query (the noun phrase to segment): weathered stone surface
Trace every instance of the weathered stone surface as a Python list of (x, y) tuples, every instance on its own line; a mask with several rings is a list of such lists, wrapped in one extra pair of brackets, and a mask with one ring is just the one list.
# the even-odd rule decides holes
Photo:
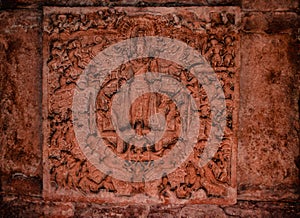
[(219, 206), (213, 205), (187, 205), (180, 210), (179, 214), (176, 214), (176, 216), (181, 217), (204, 217), (208, 216), (213, 217), (223, 218), (227, 217), (223, 210)]
[[(240, 1), (222, 0), (190, 0), (178, 2), (169, 0), (162, 2), (154, 0), (133, 1), (77, 0), (63, 1), (53, 0), (0, 0), (0, 111), (0, 217), (147, 217), (300, 217), (299, 196), (299, 170), (300, 166), (299, 145), (299, 106), (299, 82), (299, 44), (293, 43), (296, 38), (300, 42), (297, 13), (299, 3), (295, 0), (243, 0), (242, 26), (243, 36), (241, 41), (243, 53), (241, 83), (241, 96), (238, 174), (238, 197), (243, 200), (231, 206), (197, 205), (114, 205), (72, 202), (70, 198), (62, 198), (60, 202), (45, 201), (40, 196), (42, 186), (40, 137), (41, 130), (39, 108), (42, 89), (40, 85), (41, 63), (39, 62), (41, 45), (37, 32), (44, 27), (38, 19), (43, 15), (32, 8), (46, 6), (115, 6), (130, 5), (140, 7), (148, 6), (217, 5), (240, 5)], [(4, 10), (17, 8), (26, 8), (27, 10)], [(141, 186), (136, 186), (136, 190), (142, 190)], [(145, 96), (145, 102), (152, 98)], [(281, 200), (295, 203), (282, 203)], [(162, 190), (162, 195), (169, 192)], [(259, 202), (258, 200), (267, 201), (271, 202)]]
[(222, 207), (223, 210), (226, 215), (226, 217), (288, 217), (286, 218), (293, 217), (299, 217), (300, 213), (300, 208), (299, 203), (294, 203), (272, 202), (263, 202), (243, 201), (238, 201), (236, 205), (234, 205), (226, 207)]
[(2, 186), (1, 190), (7, 193), (29, 194), (36, 195), (41, 193), (41, 186), (42, 174), (41, 167), (42, 154), (41, 145), (41, 115), (40, 111), (41, 97), (41, 75), (40, 73), (42, 61), (40, 50), (41, 46), (39, 34), (40, 22), (39, 18), (41, 14), (35, 11), (28, 11), (18, 10), (9, 12), (4, 11), (0, 12), (0, 72), (0, 105), (1, 109), (0, 120), (0, 159), (1, 167), (0, 178)]
[[(141, 6), (162, 5), (166, 5), (171, 4), (176, 5), (187, 5), (191, 4), (204, 5), (209, 5), (208, 1), (204, 0), (185, 0), (178, 2), (177, 2), (173, 0), (166, 0), (164, 1), (156, 0), (115, 0), (111, 1), (107, 0), (87, 0), (83, 1), (77, 0), (66, 1), (66, 0), (61, 1), (57, 0), (49, 0), (46, 5), (55, 5), (72, 6), (76, 5), (85, 6), (109, 6), (107, 5), (114, 6), (126, 5), (135, 6)], [(214, 4), (223, 3), (223, 4), (235, 2), (232, 0), (218, 0), (216, 1), (211, 1), (213, 5)]]
[(135, 6), (139, 7), (152, 6), (187, 6), (191, 5), (198, 6), (236, 6), (241, 5), (241, 0), (185, 0), (181, 1), (167, 0), (162, 1), (158, 0), (115, 0), (111, 1), (107, 0), (50, 0), (45, 1), (41, 0), (2, 0), (0, 3), (0, 8), (4, 9), (27, 8), (39, 8), (43, 6), (91, 6)]
[(47, 1), (41, 0), (2, 0), (0, 3), (0, 9), (15, 9), (19, 8), (26, 9), (31, 9), (38, 8), (47, 3)]
[(162, 216), (167, 217), (216, 217), (298, 217), (300, 214), (300, 206), (296, 203), (289, 203), (267, 202), (256, 202), (238, 201), (235, 205), (229, 206), (202, 205), (171, 206), (165, 206), (159, 205), (155, 206), (151, 206), (147, 217), (153, 217), (157, 218)]
[(76, 203), (75, 208), (75, 217), (133, 217), (131, 218), (140, 217), (148, 217), (149, 210), (148, 206), (134, 205), (119, 206), (111, 205), (88, 204), (84, 203)]
[(74, 217), (75, 208), (73, 203), (69, 202), (45, 202), (45, 203), (42, 208), (43, 208), (43, 216), (46, 217), (63, 217), (65, 218)]
[(286, 33), (291, 34), (297, 31), (298, 22), (298, 18), (297, 13), (291, 12), (264, 12), (266, 13), (260, 12), (245, 12), (242, 19), (243, 27), (242, 27), (245, 32), (260, 33), (275, 34), (282, 33)]
[(11, 197), (11, 198), (7, 197), (0, 202), (0, 217), (6, 218), (7, 217), (20, 217), (24, 218), (39, 217), (62, 217), (66, 218), (70, 217), (74, 217), (75, 209), (74, 203), (68, 202), (54, 202), (44, 201), (38, 198), (25, 198)]
[(243, 0), (242, 3), (243, 10), (244, 9), (250, 9), (262, 11), (278, 10), (282, 11), (284, 10), (297, 9), (299, 5), (299, 1), (295, 0), (267, 0), (269, 1), (263, 0)]
[(295, 218), (300, 216), (300, 209), (299, 204), (295, 203), (271, 202), (262, 202), (238, 201), (237, 204), (230, 206), (200, 205), (183, 205), (179, 206), (173, 205), (163, 205), (151, 206), (147, 205), (143, 206), (135, 205), (120, 206), (112, 205), (102, 205), (86, 203), (71, 203), (49, 202), (40, 201), (36, 199), (31, 201), (23, 199), (11, 199), (0, 203), (0, 218), (13, 217), (31, 218), (34, 217), (112, 217), (142, 217), (157, 218), (164, 217), (168, 218), (197, 217), (270, 217)]
[(299, 136), (299, 108), (298, 104), (299, 94), (299, 73), (297, 52), (297, 46), (292, 38), (287, 34), (280, 34), (271, 36), (264, 34), (244, 34), (242, 37), (242, 63), (243, 67), (241, 72), (240, 87), (240, 111), (239, 115), (240, 123), (239, 138), (238, 161), (238, 187), (239, 199), (247, 199), (256, 200), (260, 199), (269, 200), (279, 199), (286, 200), (298, 199), (299, 179), (299, 164)]
[(1, 218), (14, 217), (22, 217), (27, 218), (32, 217), (34, 218), (43, 217), (43, 209), (44, 203), (40, 200), (41, 201), (33, 200), (31, 199), (30, 201), (23, 199), (11, 198), (13, 199), (6, 199), (3, 201), (0, 200), (0, 216)]
[[(72, 10), (65, 8), (45, 8), (44, 17), (44, 88), (44, 120), (45, 141), (44, 146), (44, 189), (45, 197), (52, 199), (62, 198), (66, 200), (74, 199), (115, 202), (127, 202), (196, 203), (233, 203), (235, 198), (235, 160), (236, 144), (235, 140), (236, 122), (236, 102), (238, 87), (237, 81), (239, 66), (239, 37), (238, 33), (239, 13), (238, 8), (207, 8), (113, 8), (96, 8)], [(162, 140), (141, 148), (137, 144), (123, 141), (116, 132), (111, 121), (112, 100), (120, 85), (137, 75), (145, 75), (146, 71), (163, 73), (167, 75), (171, 75), (187, 87), (192, 93), (199, 108), (197, 114), (202, 120), (193, 154), (173, 172), (153, 181), (133, 183), (116, 179), (109, 171), (101, 172), (90, 157), (85, 158), (74, 134), (72, 100), (75, 86), (87, 65), (100, 51), (119, 41), (138, 36), (163, 36), (180, 40), (197, 49), (209, 62), (213, 67), (224, 91), (226, 104), (226, 126), (221, 145), (210, 162), (203, 167), (197, 166), (208, 139), (208, 131), (211, 127), (211, 110), (206, 91), (198, 85), (198, 80), (175, 63), (157, 58), (145, 58), (132, 60), (119, 66), (107, 77), (97, 96), (95, 106), (97, 123), (89, 122), (90, 127), (96, 125), (108, 149), (125, 160), (124, 165), (115, 165), (110, 158), (107, 163), (114, 170), (120, 168), (134, 172), (136, 164), (141, 164), (149, 170), (154, 161), (164, 156), (181, 143), (179, 135), (181, 123), (177, 111), (181, 109), (166, 97), (153, 94), (140, 96), (132, 105), (130, 124), (138, 134), (145, 134), (155, 127), (149, 126), (148, 117), (156, 111), (165, 117), (167, 124), (167, 130)], [(99, 148), (94, 135), (90, 134), (84, 141), (93, 153), (97, 153)], [(146, 75), (142, 82), (144, 90), (154, 80)], [(177, 154), (172, 158), (172, 163), (182, 157)], [(80, 116), (90, 116), (91, 112), (83, 112)], [(107, 156), (96, 159), (103, 161)], [(93, 72), (93, 67), (89, 67), (89, 72)], [(172, 88), (171, 84), (165, 86)], [(165, 172), (163, 168), (158, 171)]]

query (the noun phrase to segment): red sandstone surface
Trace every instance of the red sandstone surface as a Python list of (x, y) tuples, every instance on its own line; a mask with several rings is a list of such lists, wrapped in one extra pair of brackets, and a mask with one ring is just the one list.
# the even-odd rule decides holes
[[(1, 105), (0, 124), (1, 128), (0, 141), (0, 189), (1, 193), (0, 217), (195, 217), (300, 217), (299, 198), (299, 47), (298, 2), (291, 0), (254, 1), (238, 0), (164, 2), (156, 1), (48, 1), (18, 0), (14, 1), (0, 1), (0, 84)], [(161, 158), (174, 148), (182, 123), (174, 123), (180, 109), (168, 97), (156, 94), (144, 95), (135, 101), (131, 109), (131, 125), (141, 136), (152, 130), (147, 118), (156, 110), (165, 116), (169, 131), (161, 142), (143, 149), (124, 143), (115, 132), (104, 132), (111, 127), (108, 113), (118, 86), (113, 85), (115, 80), (121, 78), (120, 84), (134, 76), (157, 70), (172, 76), (194, 93), (196, 104), (203, 106), (197, 113), (200, 118), (199, 142), (188, 159), (173, 172), (160, 179), (143, 183), (123, 182), (102, 172), (85, 158), (76, 141), (72, 127), (70, 95), (78, 78), (87, 64), (98, 52), (112, 44), (127, 38), (146, 35), (171, 37), (180, 40), (197, 49), (208, 61), (216, 72), (218, 79), (221, 83), (226, 101), (226, 130), (219, 150), (208, 164), (202, 168), (197, 165), (202, 150), (210, 128), (211, 115), (205, 91), (197, 88), (199, 84), (193, 82), (193, 77), (180, 66), (161, 59), (138, 59), (116, 69), (112, 76), (106, 78), (107, 83), (97, 95), (96, 112), (96, 127), (103, 135), (106, 147), (123, 159), (140, 160), (153, 160)], [(85, 6), (98, 6), (91, 9)]]

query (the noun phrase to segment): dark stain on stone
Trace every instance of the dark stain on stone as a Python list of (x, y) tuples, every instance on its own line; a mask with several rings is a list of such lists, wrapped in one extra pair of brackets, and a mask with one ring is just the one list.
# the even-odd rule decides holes
[(270, 71), (267, 77), (268, 81), (272, 84), (278, 83), (280, 81), (281, 71), (270, 70)]
[(11, 9), (16, 8), (16, 7), (18, 3), (17, 1), (13, 0), (2, 0), (1, 2), (0, 0), (1, 4), (1, 9), (9, 9), (9, 8)]
[(300, 156), (298, 155), (296, 159), (295, 157), (295, 163), (298, 169), (299, 168), (300, 170)]
[(292, 16), (286, 16), (270, 15), (271, 19), (269, 20), (268, 27), (265, 31), (268, 34), (274, 34), (283, 32), (289, 29), (293, 29), (297, 27), (297, 21), (296, 17)]
[(245, 12), (244, 18), (245, 22), (243, 27), (244, 31), (250, 31), (256, 28), (258, 24), (255, 21), (251, 15), (252, 14), (246, 13)]
[(248, 187), (246, 187), (248, 186), (244, 184), (240, 184), (238, 188), (239, 191), (243, 191), (247, 190)]
[(12, 191), (15, 193), (26, 195), (29, 193), (29, 194), (33, 194), (36, 195), (40, 193), (42, 189), (42, 179), (39, 177), (31, 177), (24, 175), (21, 173), (15, 173), (9, 178), (8, 182), (9, 180), (10, 185), (13, 189)]
[[(0, 171), (0, 192), (3, 192), (2, 183), (2, 178), (3, 180), (2, 176), (3, 178), (3, 173), (1, 169)], [(2, 195), (0, 195), (0, 202), (2, 201)], [(1, 204), (2, 203), (0, 203), (0, 204)]]
[(9, 42), (8, 40), (8, 48), (6, 52), (7, 52), (7, 60), (10, 64), (14, 64), (14, 60), (16, 60), (16, 51), (18, 51), (22, 46), (22, 42), (19, 40), (13, 40), (15, 41), (10, 40)]

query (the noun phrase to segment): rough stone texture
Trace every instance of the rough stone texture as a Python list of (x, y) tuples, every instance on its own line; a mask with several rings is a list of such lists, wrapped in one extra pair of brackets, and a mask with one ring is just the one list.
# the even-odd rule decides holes
[[(41, 153), (39, 138), (41, 122), (36, 120), (39, 116), (38, 108), (41, 101), (38, 96), (41, 91), (39, 87), (42, 63), (37, 60), (41, 44), (38, 38), (38, 31), (43, 28), (38, 19), (42, 19), (42, 5), (78, 6), (131, 5), (140, 7), (144, 5), (169, 6), (213, 4), (240, 5), (240, 1), (198, 1), (189, 0), (184, 3), (157, 3), (151, 0), (146, 3), (135, 1), (80, 1), (4, 0), (0, 0), (0, 7), (0, 82), (1, 111), (0, 126), (0, 160), (1, 164), (0, 181), (0, 217), (122, 217), (260, 217), (300, 217), (299, 194), (299, 169), (300, 165), (298, 136), (299, 132), (299, 93), (295, 87), (299, 87), (299, 44), (300, 40), (298, 19), (296, 14), (299, 4), (297, 0), (242, 0), (242, 44), (241, 97), (238, 169), (238, 199), (244, 199), (231, 206), (197, 205), (114, 205), (71, 202), (50, 202), (35, 196), (40, 194), (42, 186), (40, 164)], [(15, 8), (27, 8), (27, 10), (3, 10)], [(27, 125), (26, 117), (32, 120), (31, 125)], [(40, 12), (31, 9), (39, 8)], [(286, 203), (280, 201), (293, 201)], [(298, 38), (298, 44), (294, 43)]]
[(22, 198), (22, 200), (16, 197), (7, 197), (0, 205), (0, 218), (13, 217), (31, 217), (29, 218), (36, 217), (74, 217), (75, 210), (74, 203), (68, 202), (54, 202), (44, 201), (38, 198)]
[[(235, 139), (237, 106), (235, 102), (238, 88), (236, 81), (239, 64), (239, 40), (237, 24), (239, 24), (239, 11), (233, 8), (207, 8), (145, 8), (141, 11), (134, 8), (98, 8), (74, 10), (53, 8), (46, 8), (44, 16), (44, 76), (47, 89), (44, 93), (45, 126), (44, 161), (44, 186), (45, 196), (52, 198), (80, 199), (85, 200), (116, 202), (133, 202), (139, 199), (140, 203), (150, 202), (171, 203), (186, 203), (187, 201), (195, 203), (233, 203), (235, 198), (235, 167), (236, 143)], [(99, 171), (91, 160), (83, 155), (75, 137), (71, 109), (75, 84), (90, 60), (104, 48), (118, 41), (138, 36), (154, 36), (171, 37), (185, 42), (199, 51), (213, 66), (225, 92), (227, 122), (222, 143), (211, 161), (203, 169), (197, 166), (208, 139), (208, 129), (210, 129), (210, 103), (205, 90), (181, 67), (163, 60), (146, 58), (128, 62), (115, 70), (106, 78), (97, 97), (96, 110), (98, 130), (107, 147), (120, 157), (132, 162), (115, 166), (110, 158), (108, 164), (111, 169), (124, 168), (128, 172), (134, 171), (137, 164), (143, 164), (150, 172), (152, 161), (164, 157), (177, 143), (181, 144), (179, 137), (180, 124), (175, 105), (165, 97), (152, 94), (136, 100), (131, 109), (131, 124), (135, 129), (141, 121), (142, 134), (152, 128), (147, 120), (155, 110), (165, 115), (168, 128), (162, 139), (156, 143), (140, 149), (136, 143), (124, 143), (116, 132), (111, 122), (111, 103), (119, 85), (137, 75), (148, 71), (164, 73), (172, 76), (189, 88), (200, 110), (197, 116), (201, 118), (201, 124), (193, 154), (173, 172), (151, 182), (130, 183), (118, 180), (108, 172)], [(93, 152), (97, 152), (97, 143), (92, 135), (88, 135), (86, 141)], [(174, 154), (172, 163), (181, 158), (181, 154)], [(145, 90), (148, 85), (149, 79), (143, 80)], [(107, 156), (96, 158), (105, 162)], [(166, 113), (164, 108), (170, 108)], [(164, 166), (166, 170), (170, 166)]]
[(297, 26), (297, 16), (293, 13), (276, 13), (272, 14), (250, 13), (244, 17), (244, 28), (245, 32), (242, 36), (242, 67), (240, 83), (241, 90), (240, 91), (240, 111), (239, 115), (240, 123), (238, 158), (238, 187), (239, 199), (272, 200), (276, 199), (287, 200), (298, 199), (299, 195), (299, 102), (299, 56), (299, 41), (297, 45), (295, 30), (295, 26)]
[(297, 9), (299, 5), (299, 1), (297, 0), (243, 0), (242, 3), (243, 10), (244, 9), (256, 10), (263, 11), (267, 11), (276, 10), (281, 11), (286, 10)]
[(1, 72), (0, 77), (0, 106), (1, 110), (0, 119), (0, 161), (1, 165), (0, 172), (0, 186), (2, 192), (9, 193), (14, 193), (28, 195), (39, 195), (41, 191), (42, 172), (41, 169), (41, 115), (40, 111), (41, 97), (41, 60), (39, 31), (40, 25), (40, 13), (35, 11), (20, 11), (8, 12), (4, 11), (0, 12), (0, 68)]
[(17, 8), (39, 8), (43, 6), (130, 6), (136, 6), (140, 7), (151, 6), (181, 6), (186, 5), (209, 6), (235, 6), (241, 4), (241, 0), (185, 0), (181, 1), (167, 0), (163, 1), (157, 0), (111, 0), (113, 1), (105, 0), (83, 0), (85, 1), (77, 0), (45, 0), (47, 1), (39, 0), (2, 0), (0, 3), (0, 8), (8, 9)]
[(120, 206), (112, 205), (103, 205), (87, 203), (71, 203), (45, 202), (40, 200), (18, 199), (11, 199), (0, 204), (0, 218), (13, 217), (31, 218), (34, 217), (93, 217), (98, 218), (111, 217), (115, 218), (120, 217), (128, 217), (133, 218), (137, 217), (146, 218), (144, 217), (154, 218), (167, 217), (165, 218), (202, 217), (252, 217), (266, 217), (295, 218), (300, 216), (300, 209), (299, 204), (295, 203), (265, 202), (239, 201), (235, 205), (229, 206), (203, 205), (156, 205), (158, 206), (148, 205), (141, 206), (133, 205)]
[(147, 217), (149, 213), (149, 206), (145, 205), (130, 205), (124, 206), (106, 205), (92, 204), (80, 203), (76, 203), (75, 206), (75, 217)]
[(181, 1), (167, 0), (163, 1), (157, 0), (115, 0), (111, 1), (103, 0), (91, 0), (81, 1), (77, 0), (65, 1), (50, 0), (46, 3), (49, 5), (54, 4), (54, 5), (59, 4), (66, 6), (67, 5), (87, 5), (91, 6), (106, 5), (114, 5), (112, 6), (121, 5), (130, 5), (143, 6), (164, 5), (168, 6), (185, 5), (195, 5), (204, 6), (211, 5), (209, 6), (222, 5), (233, 6), (238, 5), (240, 4), (240, 0), (185, 0)]
[(296, 30), (297, 32), (298, 22), (299, 17), (298, 19), (297, 13), (293, 12), (245, 12), (242, 21), (243, 25), (242, 29), (243, 27), (244, 32), (249, 33), (259, 33), (276, 34), (281, 33), (294, 34)]
[(241, 201), (237, 201), (239, 202), (235, 205), (227, 207), (222, 207), (227, 217), (299, 217), (300, 213), (300, 210), (299, 203), (294, 203), (272, 202), (263, 202)]

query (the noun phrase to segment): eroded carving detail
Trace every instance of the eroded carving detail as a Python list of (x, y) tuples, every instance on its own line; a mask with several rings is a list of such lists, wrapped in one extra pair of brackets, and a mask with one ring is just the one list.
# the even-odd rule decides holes
[[(104, 8), (71, 11), (61, 9), (61, 13), (49, 9), (45, 12), (44, 21), (44, 39), (47, 52), (45, 56), (47, 72), (47, 120), (49, 131), (44, 151), (44, 158), (48, 165), (49, 182), (52, 191), (59, 193), (62, 189), (86, 194), (101, 199), (143, 195), (147, 199), (158, 202), (184, 202), (188, 200), (195, 202), (207, 202), (211, 199), (232, 199), (230, 190), (235, 188), (231, 171), (233, 157), (234, 137), (233, 131), (234, 125), (233, 119), (235, 107), (235, 80), (239, 65), (238, 54), (239, 38), (235, 20), (238, 12), (210, 12), (208, 16), (203, 14), (208, 8), (200, 13), (201, 9), (193, 11), (182, 8), (177, 12), (169, 10), (150, 9), (142, 13), (129, 8), (108, 9)], [(203, 88), (191, 73), (174, 63), (165, 60), (154, 58), (146, 58), (134, 60), (120, 66), (111, 73), (98, 94), (96, 104), (96, 115), (97, 126), (107, 147), (120, 157), (132, 161), (146, 161), (158, 159), (167, 153), (176, 143), (179, 139), (180, 114), (174, 103), (166, 96), (159, 94), (151, 93), (142, 96), (132, 104), (130, 117), (131, 125), (138, 134), (146, 134), (152, 130), (149, 124), (149, 118), (155, 111), (165, 115), (167, 129), (162, 140), (154, 144), (150, 142), (142, 148), (125, 142), (116, 134), (111, 119), (111, 110), (112, 100), (118, 89), (132, 77), (148, 72), (158, 72), (170, 75), (186, 86), (191, 93), (199, 109), (198, 113), (201, 121), (198, 140), (193, 153), (184, 164), (174, 172), (166, 175), (160, 180), (144, 183), (130, 183), (117, 180), (109, 175), (105, 175), (94, 167), (81, 152), (75, 138), (72, 123), (72, 98), (76, 82), (88, 63), (101, 51), (111, 45), (122, 40), (138, 36), (161, 36), (173, 38), (183, 41), (200, 52), (212, 65), (222, 85), (226, 100), (227, 124), (221, 144), (213, 159), (204, 167), (198, 167), (199, 160), (208, 139), (211, 124), (209, 100)], [(95, 139), (92, 135), (87, 139), (87, 144), (93, 144)], [(151, 78), (145, 78), (145, 83), (151, 83)]]

